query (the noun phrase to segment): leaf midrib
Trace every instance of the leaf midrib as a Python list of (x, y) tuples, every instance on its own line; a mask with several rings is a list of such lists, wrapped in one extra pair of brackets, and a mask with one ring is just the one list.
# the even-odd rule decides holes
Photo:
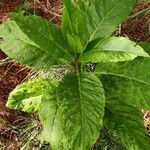
[[(81, 93), (81, 89), (80, 85), (81, 87), (80, 77), (80, 73), (77, 73), (78, 86), (79, 92), (80, 108), (81, 110), (81, 141), (79, 142), (82, 142), (82, 136), (83, 132), (82, 130), (83, 128), (83, 113), (82, 109), (83, 111), (82, 106), (82, 98)], [(81, 144), (81, 149), (84, 149), (82, 147), (82, 143)]]
[[(99, 52), (104, 52), (108, 53), (109, 52), (114, 52), (112, 53), (116, 52), (119, 53), (117, 52), (124, 53), (130, 53), (138, 55), (140, 55), (144, 53), (144, 51), (142, 52), (141, 50), (141, 54), (139, 51), (133, 50), (124, 50), (126, 49), (122, 50), (104, 50), (106, 49), (98, 50), (94, 50), (93, 48), (93, 50), (86, 52), (87, 54), (92, 53), (96, 52), (94, 53), (98, 52), (101, 53)], [(145, 52), (145, 56), (147, 54), (147, 58), (149, 55)], [(84, 54), (85, 54), (85, 53), (84, 53)]]

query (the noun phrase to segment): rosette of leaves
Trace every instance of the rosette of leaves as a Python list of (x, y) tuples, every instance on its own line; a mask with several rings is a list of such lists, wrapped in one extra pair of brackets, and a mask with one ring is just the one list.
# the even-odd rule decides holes
[[(38, 112), (43, 128), (43, 132), (42, 136), (45, 141), (49, 142), (53, 150), (89, 150), (95, 142), (99, 135), (99, 131), (102, 126), (108, 128), (110, 132), (115, 132), (120, 139), (123, 145), (129, 150), (146, 150), (150, 149), (150, 144), (144, 126), (141, 109), (150, 109), (150, 60), (149, 56), (150, 50), (147, 44), (145, 52), (143, 47), (125, 37), (115, 37), (111, 36), (117, 26), (123, 22), (130, 13), (137, 0), (64, 0), (64, 7), (61, 28), (37, 16), (24, 16), (15, 13), (9, 14), (12, 19), (0, 25), (0, 36), (3, 40), (0, 45), (0, 47), (8, 56), (37, 70), (46, 70), (54, 66), (61, 65), (66, 66), (70, 69), (57, 84), (53, 84), (53, 81), (49, 78), (43, 79), (34, 79), (17, 87), (10, 95), (8, 99), (7, 106), (13, 108), (31, 112)], [(95, 63), (94, 68), (90, 71), (85, 69), (88, 63)]]

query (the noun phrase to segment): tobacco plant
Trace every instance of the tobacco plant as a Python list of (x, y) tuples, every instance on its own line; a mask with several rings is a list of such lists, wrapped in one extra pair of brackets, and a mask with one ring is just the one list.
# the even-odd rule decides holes
[(13, 13), (9, 14), (11, 18), (0, 26), (0, 36), (2, 39), (0, 47), (9, 57), (14, 59), (33, 68), (34, 70), (46, 72), (53, 75), (49, 75), (39, 76), (23, 83), (17, 86), (15, 90), (10, 93), (7, 104), (8, 107), (28, 112), (37, 112), (43, 127), (42, 137), (45, 141), (50, 142), (52, 150), (89, 150), (98, 138), (100, 128), (104, 127), (113, 132), (120, 138), (127, 150), (150, 150), (150, 145), (147, 134), (144, 127), (141, 109), (150, 109), (150, 60), (149, 56), (150, 50), (147, 45), (146, 53), (142, 47), (125, 37), (115, 37), (111, 35), (116, 29), (126, 18), (130, 13), (137, 0), (63, 0), (64, 7), (61, 26), (59, 27), (37, 16), (22, 16), (21, 14)]

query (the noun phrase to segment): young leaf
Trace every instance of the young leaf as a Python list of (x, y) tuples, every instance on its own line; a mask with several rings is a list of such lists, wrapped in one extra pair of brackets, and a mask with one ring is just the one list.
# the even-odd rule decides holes
[(145, 52), (143, 48), (137, 45), (133, 42), (127, 38), (123, 37), (112, 37), (102, 40), (93, 47), (93, 50), (91, 50), (82, 54), (80, 57), (80, 61), (83, 62), (111, 62), (126, 61), (131, 60), (137, 57), (138, 56), (149, 57), (149, 55)]
[(0, 49), (2, 49), (9, 57), (14, 59), (21, 63), (25, 64), (34, 68), (42, 69), (45, 68), (49, 68), (50, 66), (58, 63), (51, 55), (46, 52), (33, 42), (22, 32), (14, 21), (11, 20), (4, 23), (0, 26), (0, 35), (3, 39), (2, 43), (0, 43)]
[(6, 106), (12, 109), (15, 109), (20, 110), (26, 112), (37, 112), (39, 108), (39, 106), (41, 102), (41, 98), (42, 98), (44, 93), (45, 93), (47, 89), (52, 90), (50, 89), (54, 88), (52, 87), (57, 85), (56, 82), (53, 81), (48, 79), (41, 78), (37, 78), (25, 82), (17, 86), (10, 94), (8, 98), (8, 100)]
[(149, 102), (150, 94), (149, 90), (150, 88), (150, 73), (149, 69), (150, 63), (150, 59), (146, 58), (138, 58), (132, 61), (116, 63), (99, 63), (96, 68), (95, 73), (96, 75), (100, 76), (104, 76), (103, 81), (105, 87), (106, 95), (108, 99), (119, 99), (127, 103), (137, 107), (139, 108), (148, 109), (150, 108), (150, 100)]
[(82, 15), (85, 15), (81, 12), (80, 8), (81, 10), (79, 3), (81, 3), (81, 1), (75, 1), (67, 0), (63, 0), (64, 2), (64, 9), (63, 14), (62, 27), (61, 27), (64, 34), (64, 36), (65, 36), (69, 46), (70, 46), (70, 50), (75, 53), (81, 53), (83, 52), (87, 37), (88, 32), (87, 29), (86, 22), (86, 18)]
[(45, 140), (51, 143), (51, 148), (54, 150), (62, 150), (66, 149), (77, 150), (83, 149), (84, 150), (89, 149), (96, 140), (99, 134), (99, 130), (102, 123), (102, 117), (103, 119), (105, 101), (103, 88), (101, 83), (99, 79), (95, 75), (91, 74), (69, 74), (64, 78), (57, 88), (52, 91), (47, 92), (44, 96), (41, 103), (39, 111), (40, 115), (40, 119), (42, 123), (44, 129), (43, 136)]
[(61, 61), (62, 62), (66, 62), (70, 57), (70, 56), (67, 52), (65, 41), (64, 39), (61, 31), (60, 28), (53, 24), (45, 20), (40, 17), (36, 16), (23, 16), (19, 14), (15, 13), (11, 13), (10, 15), (15, 21), (18, 26), (22, 32), (26, 34), (28, 38), (36, 44), (41, 49), (46, 53), (50, 55), (57, 60)]
[(107, 101), (107, 105), (106, 106), (107, 108), (105, 114), (104, 121), (104, 125), (109, 129), (112, 131), (115, 131), (121, 139), (124, 145), (127, 149), (128, 150), (146, 150), (150, 149), (150, 143), (148, 137), (148, 135), (144, 126), (144, 123), (141, 111), (139, 110), (138, 109), (126, 104), (127, 103), (122, 103), (121, 100), (115, 99), (111, 99), (111, 101)]

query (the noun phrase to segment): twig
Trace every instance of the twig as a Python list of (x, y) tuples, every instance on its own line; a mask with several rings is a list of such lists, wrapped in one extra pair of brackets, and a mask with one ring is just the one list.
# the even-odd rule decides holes
[(149, 14), (150, 13), (150, 9), (148, 8), (143, 10), (142, 10), (133, 15), (129, 16), (127, 19), (135, 18), (136, 17), (146, 12), (147, 11), (148, 11), (147, 14)]

